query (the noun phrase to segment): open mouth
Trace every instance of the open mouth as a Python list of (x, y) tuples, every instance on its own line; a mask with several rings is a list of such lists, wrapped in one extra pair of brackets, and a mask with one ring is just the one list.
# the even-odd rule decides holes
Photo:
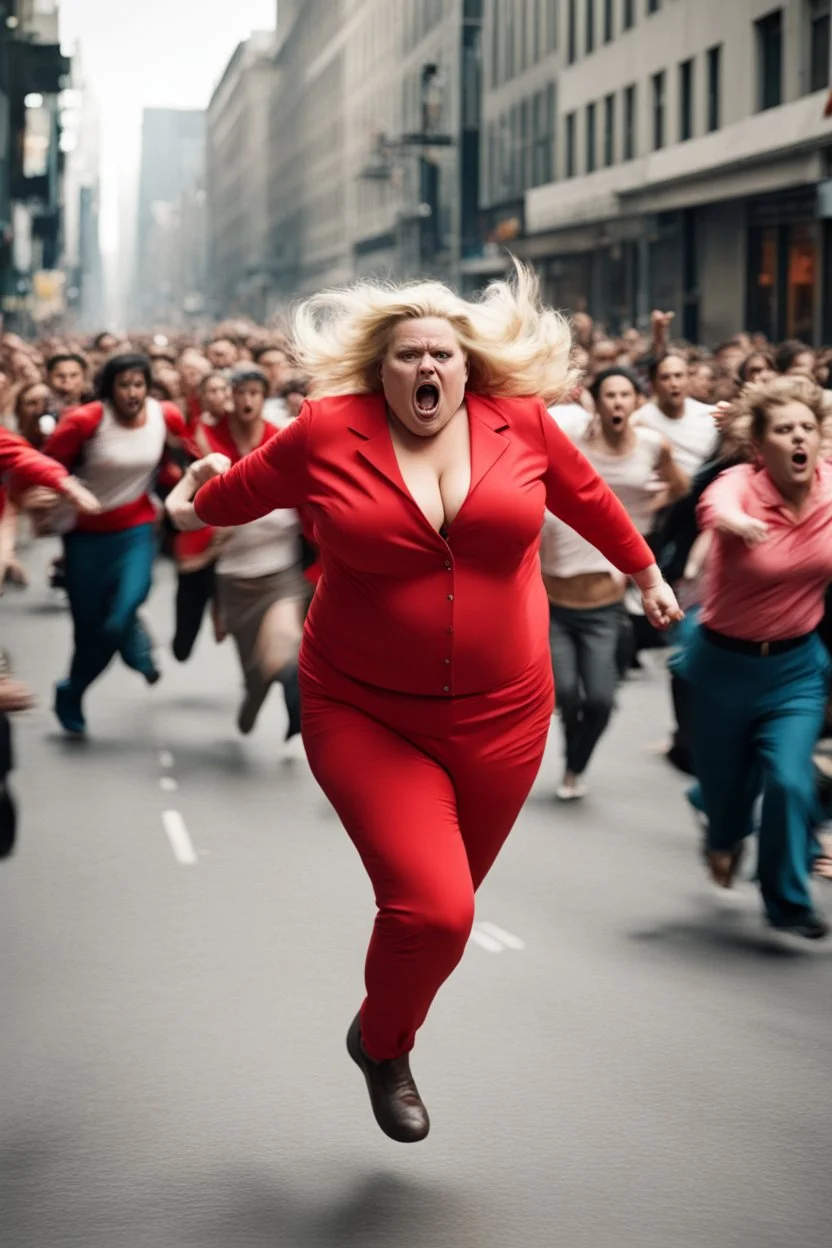
[(798, 450), (792, 453), (791, 459), (793, 466), (798, 469), (802, 469), (806, 467), (808, 463), (808, 455), (803, 451)]
[(611, 418), (611, 424), (613, 428), (617, 429), (622, 427), (624, 423), (624, 417), (620, 415), (613, 415)]
[(415, 405), (418, 415), (424, 419), (431, 419), (436, 413), (439, 407), (440, 397), (439, 387), (432, 383), (422, 383), (417, 388), (415, 394)]

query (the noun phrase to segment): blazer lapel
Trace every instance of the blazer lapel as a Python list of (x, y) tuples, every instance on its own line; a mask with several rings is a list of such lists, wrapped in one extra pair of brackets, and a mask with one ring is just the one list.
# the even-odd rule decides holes
[(353, 397), (348, 428), (361, 440), (357, 451), (364, 459), (406, 497), (410, 496), (400, 471), (388, 425), (386, 402), (382, 394), (368, 394)]
[(470, 416), (471, 470), (470, 495), (508, 447), (509, 442), (503, 431), (508, 430), (508, 424), (496, 405), (493, 401), (474, 394), (466, 394), (466, 402)]

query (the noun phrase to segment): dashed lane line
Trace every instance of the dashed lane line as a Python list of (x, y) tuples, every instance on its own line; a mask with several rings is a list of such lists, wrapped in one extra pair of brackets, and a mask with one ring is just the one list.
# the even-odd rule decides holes
[(180, 812), (175, 810), (167, 810), (162, 812), (162, 819), (164, 828), (169, 840), (175, 858), (180, 865), (196, 865), (199, 860), (189, 834), (184, 820)]

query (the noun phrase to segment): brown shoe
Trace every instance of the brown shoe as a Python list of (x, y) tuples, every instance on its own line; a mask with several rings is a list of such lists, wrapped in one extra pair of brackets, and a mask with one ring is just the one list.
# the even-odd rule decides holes
[(410, 1071), (408, 1055), (376, 1062), (368, 1057), (361, 1042), (359, 1014), (357, 1015), (347, 1033), (347, 1049), (350, 1056), (364, 1073), (374, 1115), (379, 1126), (388, 1137), (399, 1142), (415, 1142), (426, 1138), (430, 1127), (428, 1113), (420, 1097)]
[(705, 856), (707, 865), (713, 882), (725, 889), (731, 888), (745, 852), (745, 844), (742, 840), (732, 850), (724, 851), (706, 850)]

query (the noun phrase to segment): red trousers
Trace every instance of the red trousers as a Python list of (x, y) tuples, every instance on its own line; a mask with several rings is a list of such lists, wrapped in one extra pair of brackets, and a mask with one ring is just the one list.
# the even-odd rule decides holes
[(548, 661), (509, 685), (487, 693), (446, 699), (398, 694), (355, 682), (306, 651), (301, 660), (303, 739), (311, 769), (355, 845), (373, 884), (378, 910), (365, 964), (366, 996), (361, 1009), (362, 1040), (369, 1056), (376, 1060), (394, 1058), (411, 1049), (435, 995), (463, 955), (474, 917), (474, 895), (511, 829), (539, 770), (553, 709), (552, 673)]

